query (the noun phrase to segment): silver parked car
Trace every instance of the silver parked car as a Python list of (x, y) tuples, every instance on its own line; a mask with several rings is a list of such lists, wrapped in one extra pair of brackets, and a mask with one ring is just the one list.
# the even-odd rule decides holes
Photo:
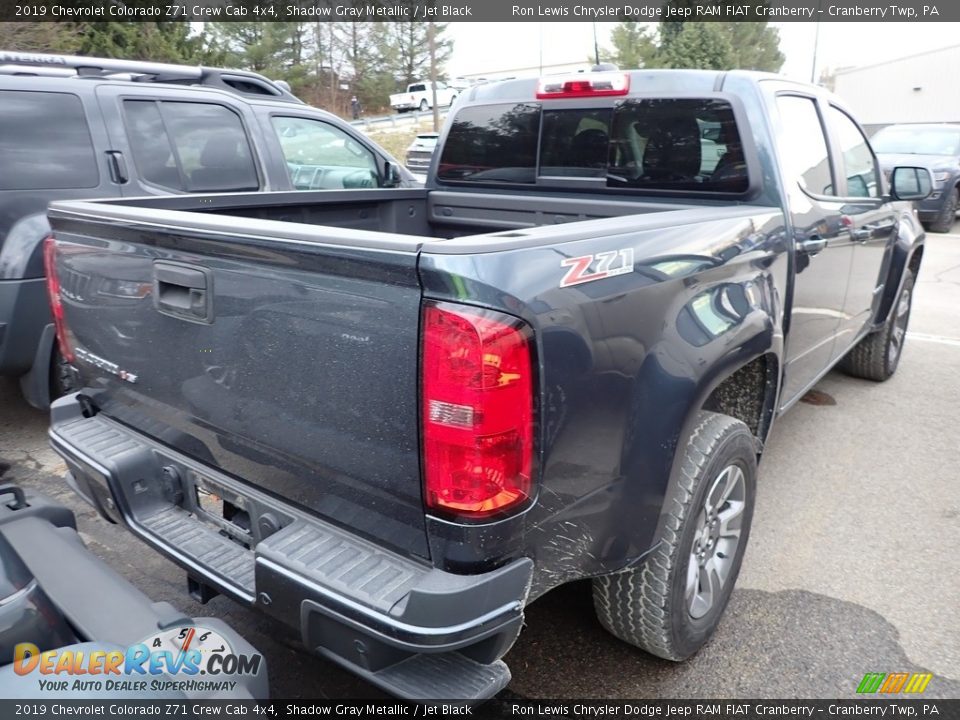
[(417, 174), (424, 175), (428, 172), (433, 152), (437, 145), (439, 134), (435, 132), (424, 132), (417, 135), (407, 149), (405, 161), (405, 165), (412, 173)]

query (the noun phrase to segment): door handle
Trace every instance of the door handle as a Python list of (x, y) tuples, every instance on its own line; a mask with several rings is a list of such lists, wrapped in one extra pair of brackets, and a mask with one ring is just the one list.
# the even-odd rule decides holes
[(864, 242), (878, 236), (881, 236), (894, 229), (895, 224), (890, 222), (863, 225), (859, 228), (850, 230), (851, 238), (856, 241)]
[(177, 318), (195, 322), (212, 323), (213, 319), (212, 294), (212, 276), (208, 269), (185, 264), (162, 261), (155, 261), (154, 266), (154, 300), (156, 309), (163, 314)]
[(120, 151), (110, 150), (106, 152), (108, 160), (108, 165), (112, 182), (119, 184), (124, 184), (128, 182), (129, 176), (123, 155)]
[(797, 243), (797, 250), (806, 254), (811, 257), (821, 252), (827, 246), (827, 240), (817, 235), (811, 235)]

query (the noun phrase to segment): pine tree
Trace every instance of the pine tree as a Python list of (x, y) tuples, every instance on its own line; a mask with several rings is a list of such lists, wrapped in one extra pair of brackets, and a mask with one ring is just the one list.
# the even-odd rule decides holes
[(732, 68), (778, 72), (786, 59), (779, 49), (779, 31), (765, 22), (725, 22), (716, 24), (725, 26), (732, 50)]
[[(659, 23), (655, 36), (637, 22), (619, 22), (611, 34), (612, 50), (605, 51), (605, 57), (625, 69), (641, 67), (701, 68), (708, 69), (746, 69), (779, 72), (785, 58), (779, 49), (779, 31), (763, 21), (737, 22), (714, 21), (706, 22), (663, 21)], [(689, 8), (704, 2), (696, 0), (670, 0), (668, 5), (674, 9)], [(719, 6), (730, 4), (724, 1), (709, 3)]]
[(80, 45), (80, 36), (77, 22), (0, 22), (0, 48), (13, 51), (70, 54), (76, 54)]
[(733, 51), (727, 32), (718, 23), (706, 22), (684, 23), (676, 34), (671, 34), (669, 42), (662, 42), (656, 54), (656, 59), (660, 67), (669, 68), (690, 68), (723, 70), (733, 68)]
[[(407, 84), (424, 79), (429, 74), (430, 62), (427, 34), (427, 23), (415, 22), (405, 22), (390, 24), (389, 40), (393, 57), (392, 73), (400, 87), (405, 88)], [(436, 52), (437, 64), (442, 68), (449, 59), (453, 49), (452, 39), (442, 37), (449, 24), (443, 23), (435, 23)]]
[(192, 35), (189, 22), (152, 22), (132, 23), (80, 22), (75, 24), (78, 36), (77, 53), (81, 55), (184, 64), (217, 64), (221, 58), (219, 53), (209, 45), (207, 37), (203, 34)]
[(636, 69), (651, 66), (651, 62), (657, 50), (657, 46), (654, 35), (643, 24), (631, 21), (616, 24), (611, 33), (611, 41), (614, 49), (604, 51), (602, 55), (603, 59), (614, 63), (623, 69)]

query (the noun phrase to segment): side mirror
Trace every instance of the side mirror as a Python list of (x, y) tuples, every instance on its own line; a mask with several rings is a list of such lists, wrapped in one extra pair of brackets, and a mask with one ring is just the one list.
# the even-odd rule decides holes
[(402, 181), (402, 178), (398, 166), (395, 164), (388, 161), (384, 163), (384, 176), (383, 187), (388, 188), (392, 188), (399, 187)]
[(891, 193), (892, 198), (896, 200), (917, 201), (925, 199), (930, 193), (932, 189), (932, 178), (928, 169), (919, 167), (904, 167), (894, 167), (890, 177)]

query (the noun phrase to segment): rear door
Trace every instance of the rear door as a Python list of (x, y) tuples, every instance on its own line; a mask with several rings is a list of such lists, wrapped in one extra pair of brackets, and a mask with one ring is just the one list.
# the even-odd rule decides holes
[(39, 341), (50, 316), (43, 276), (42, 239), (50, 232), (45, 215), (47, 204), (53, 200), (115, 195), (120, 191), (109, 181), (103, 156), (98, 152), (106, 143), (91, 92), (69, 92), (64, 81), (53, 85), (60, 91), (38, 91), (39, 82), (25, 83), (31, 79), (0, 75), (0, 373), (16, 377), (26, 373), (34, 364)]
[(820, 107), (817, 98), (792, 91), (775, 95), (776, 115), (774, 119), (777, 146), (792, 228), (795, 252), (793, 302), (786, 342), (786, 357), (782, 398), (784, 404), (789, 403), (814, 382), (831, 363), (837, 337), (841, 330), (848, 280), (853, 257), (853, 243), (843, 223), (845, 202), (837, 195), (837, 184)]
[(135, 92), (126, 86), (103, 85), (97, 88), (97, 95), (110, 137), (113, 171), (127, 178), (121, 187), (125, 196), (197, 192), (253, 191), (269, 189), (260, 158), (263, 154), (253, 129), (253, 118), (249, 106), (230, 97), (173, 88), (150, 88), (149, 92)]
[(884, 289), (885, 268), (892, 245), (896, 216), (893, 206), (882, 199), (882, 187), (879, 165), (865, 136), (859, 127), (845, 111), (833, 105), (829, 105), (826, 112), (827, 123), (832, 135), (839, 171), (838, 188), (844, 199), (842, 223), (854, 244), (850, 276), (844, 304), (840, 332), (833, 354), (836, 359), (846, 352), (873, 316)]

